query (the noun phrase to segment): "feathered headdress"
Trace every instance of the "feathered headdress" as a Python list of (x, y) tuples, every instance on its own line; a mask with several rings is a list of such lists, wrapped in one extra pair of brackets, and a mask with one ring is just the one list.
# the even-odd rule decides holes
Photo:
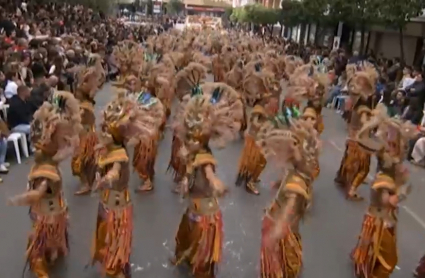
[(320, 148), (320, 143), (317, 132), (312, 125), (302, 120), (294, 119), (289, 119), (289, 125), (287, 119), (280, 117), (276, 117), (269, 121), (264, 123), (257, 134), (257, 144), (261, 149), (267, 159), (273, 161), (281, 170), (292, 166), (290, 165), (297, 165), (298, 168), (309, 177), (312, 175), (313, 164), (319, 154)]
[(101, 130), (99, 137), (101, 144), (106, 146), (110, 144), (133, 144), (141, 140), (146, 140), (155, 134), (158, 119), (155, 119), (148, 109), (141, 109), (137, 101), (126, 97), (124, 93), (120, 92), (116, 96), (106, 107), (103, 111), (103, 116), (101, 124)]
[(224, 146), (227, 142), (237, 138), (240, 128), (240, 124), (243, 118), (243, 105), (237, 92), (225, 83), (207, 83), (202, 85), (200, 93), (192, 96), (186, 95), (183, 99), (175, 117), (174, 127), (177, 135), (183, 142), (189, 138), (195, 142), (206, 143), (211, 140), (219, 146)]
[(140, 69), (143, 64), (144, 60), (144, 52), (142, 48), (138, 44), (130, 40), (126, 40), (119, 43), (114, 49), (112, 54), (118, 67), (120, 70), (120, 79), (122, 80), (126, 78), (127, 76), (132, 75), (138, 76)]
[(79, 143), (79, 134), (82, 128), (81, 124), (81, 120), (78, 102), (71, 93), (63, 91), (56, 91), (51, 97), (49, 101), (43, 103), (43, 105), (35, 112), (33, 121), (31, 124), (31, 130), (30, 139), (33, 143), (36, 149), (36, 153), (50, 157), (55, 161), (59, 162), (65, 159), (72, 154)]
[(207, 69), (202, 65), (198, 63), (190, 63), (189, 65), (179, 72), (177, 74), (175, 78), (176, 89), (175, 93), (178, 99), (182, 99), (185, 95), (189, 94), (192, 95), (200, 93), (201, 85), (204, 81), (206, 77)]
[(366, 100), (375, 93), (376, 87), (376, 83), (379, 75), (375, 67), (371, 63), (367, 62), (362, 62), (364, 63), (357, 65), (355, 73), (351, 71), (354, 69), (350, 69), (351, 73), (347, 72), (348, 82), (347, 81), (349, 93), (353, 96), (363, 98), (361, 99)]

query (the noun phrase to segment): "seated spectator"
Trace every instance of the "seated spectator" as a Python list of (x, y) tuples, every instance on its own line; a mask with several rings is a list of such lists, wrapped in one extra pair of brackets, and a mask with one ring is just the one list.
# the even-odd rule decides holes
[[(7, 126), (4, 121), (0, 118), (0, 174), (7, 174), (9, 170), (8, 171), (9, 163), (5, 162), (7, 150), (7, 138), (9, 135), (9, 130)], [(0, 177), (0, 182), (2, 182), (2, 180)]]
[(17, 95), (18, 83), (19, 77), (17, 72), (10, 71), (12, 72), (6, 72), (6, 79), (7, 81), (5, 89), (5, 96), (7, 99), (11, 99), (13, 96)]
[(334, 98), (342, 94), (342, 90), (346, 85), (346, 72), (344, 71), (338, 79), (338, 81), (336, 85), (331, 89), (329, 97), (324, 105), (329, 106), (331, 105)]
[(404, 92), (398, 91), (395, 96), (391, 101), (391, 106), (393, 111), (393, 115), (390, 116), (396, 116), (402, 118), (405, 112), (407, 107), (406, 102), (406, 95)]
[(44, 83), (38, 84), (31, 90), (30, 95), (28, 102), (32, 110), (32, 113), (36, 113), (35, 112), (43, 103), (50, 96), (51, 88), (47, 83), (43, 82)]
[(416, 139), (414, 139), (409, 142), (408, 159), (409, 160), (414, 164), (420, 166), (425, 166), (425, 128), (423, 127), (419, 127), (420, 132)]
[(415, 80), (412, 75), (412, 71), (413, 71), (412, 67), (409, 66), (405, 66), (403, 70), (403, 75), (402, 79), (399, 84), (399, 89), (404, 90), (409, 86), (413, 84)]
[(9, 101), (9, 107), (7, 121), (8, 119), (8, 125), (11, 131), (11, 132), (22, 133), (29, 136), (30, 132), (30, 125), (32, 118), (33, 112), (30, 105), (27, 101), (30, 95), (30, 91), (28, 87), (24, 85), (18, 86), (18, 93), (12, 97)]

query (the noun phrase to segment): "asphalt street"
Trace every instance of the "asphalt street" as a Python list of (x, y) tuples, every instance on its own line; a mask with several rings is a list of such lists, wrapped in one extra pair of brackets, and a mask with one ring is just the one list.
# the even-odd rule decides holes
[[(323, 151), (320, 159), (321, 173), (314, 185), (314, 202), (312, 210), (302, 224), (302, 236), (304, 252), (304, 265), (303, 278), (354, 278), (353, 271), (349, 255), (356, 242), (368, 201), (355, 203), (346, 201), (341, 191), (334, 185), (333, 180), (341, 159), (346, 135), (345, 125), (340, 117), (332, 110), (324, 110), (325, 130), (323, 134)], [(185, 207), (184, 201), (171, 192), (173, 185), (171, 175), (165, 173), (170, 155), (171, 133), (169, 130), (160, 145), (156, 168), (155, 191), (145, 194), (133, 194), (132, 199), (135, 205), (132, 262), (133, 277), (154, 278), (176, 278), (191, 277), (183, 270), (178, 270), (171, 266), (168, 259), (173, 253), (175, 232)], [(231, 191), (221, 201), (224, 218), (224, 258), (219, 270), (218, 278), (259, 278), (259, 261), (261, 221), (263, 210), (274, 196), (270, 185), (278, 175), (270, 165), (261, 177), (261, 196), (253, 196), (234, 186), (239, 156), (244, 142), (240, 140), (229, 145), (226, 149), (213, 151), (220, 165), (217, 170), (219, 176)], [(24, 160), (23, 165), (13, 165), (0, 186), (0, 239), (0, 272), (2, 278), (20, 278), (25, 262), (24, 253), (30, 225), (27, 207), (7, 207), (6, 202), (7, 198), (19, 193), (25, 191), (28, 173), (32, 163), (32, 158)], [(70, 160), (61, 164), (64, 182), (64, 188), (70, 210), (70, 254), (52, 270), (51, 278), (93, 278), (102, 276), (96, 267), (84, 269), (90, 258), (90, 247), (95, 225), (98, 200), (95, 195), (79, 197), (72, 195), (78, 185), (78, 180), (71, 175)], [(414, 191), (400, 207), (398, 234), (399, 262), (392, 278), (408, 278), (420, 257), (425, 253), (425, 205), (424, 170), (411, 167)], [(97, 97), (97, 107), (99, 111), (110, 99), (113, 90), (107, 85)], [(135, 173), (131, 177), (130, 188), (135, 188), (141, 183)], [(363, 185), (360, 192), (363, 196), (368, 197), (368, 185)], [(12, 160), (14, 156), (12, 149), (8, 155)], [(28, 272), (24, 277), (33, 277)]]

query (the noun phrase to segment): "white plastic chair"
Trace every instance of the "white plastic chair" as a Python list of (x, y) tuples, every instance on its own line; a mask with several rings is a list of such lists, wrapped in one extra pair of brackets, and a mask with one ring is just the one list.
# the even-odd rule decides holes
[(13, 142), (16, 156), (18, 164), (21, 164), (21, 160), (20, 149), (18, 144), (18, 140), (20, 141), (21, 147), (23, 151), (25, 157), (28, 158), (29, 156), (29, 152), (28, 148), (27, 141), (25, 134), (19, 133), (12, 133), (8, 136), (7, 141), (9, 142)]
[(423, 110), (423, 115), (421, 120), (421, 124), (420, 124), (423, 128), (425, 125), (425, 110)]
[(1, 104), (1, 109), (3, 112), (4, 117), (4, 121), (7, 122), (7, 115), (9, 107), (9, 105), (7, 104), (3, 104), (2, 106)]

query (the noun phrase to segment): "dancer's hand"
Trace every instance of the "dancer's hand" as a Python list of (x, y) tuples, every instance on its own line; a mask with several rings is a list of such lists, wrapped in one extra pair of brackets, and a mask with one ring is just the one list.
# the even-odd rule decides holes
[(227, 188), (224, 185), (220, 179), (216, 178), (214, 178), (212, 182), (212, 185), (217, 193), (219, 194), (217, 195), (223, 195), (227, 192)]
[(397, 207), (399, 202), (399, 198), (398, 195), (393, 195), (391, 196), (390, 196), (388, 200), (391, 205), (395, 207)]

